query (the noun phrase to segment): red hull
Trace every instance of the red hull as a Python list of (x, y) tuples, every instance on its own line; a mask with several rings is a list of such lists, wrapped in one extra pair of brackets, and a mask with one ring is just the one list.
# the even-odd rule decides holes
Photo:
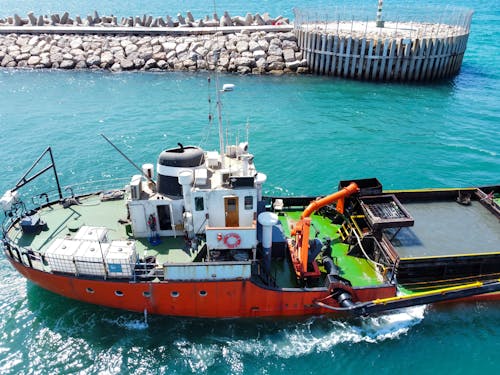
[[(131, 311), (142, 312), (146, 310), (151, 314), (191, 317), (211, 318), (258, 317), (281, 316), (304, 316), (324, 314), (332, 314), (331, 310), (314, 306), (313, 301), (329, 296), (326, 291), (315, 291), (307, 290), (289, 291), (265, 289), (248, 280), (201, 282), (170, 282), (136, 283), (81, 279), (47, 273), (27, 267), (11, 260), (12, 265), (25, 277), (41, 287), (60, 295), (84, 302)], [(394, 296), (396, 291), (395, 286), (355, 289), (359, 300), (364, 301)], [(121, 297), (115, 292), (121, 292)]]

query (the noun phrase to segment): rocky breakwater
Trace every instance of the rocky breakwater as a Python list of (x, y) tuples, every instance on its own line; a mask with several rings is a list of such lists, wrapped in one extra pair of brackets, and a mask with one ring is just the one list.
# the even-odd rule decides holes
[(79, 16), (71, 17), (69, 13), (65, 11), (61, 16), (58, 12), (50, 15), (42, 15), (36, 16), (33, 12), (29, 12), (26, 18), (23, 18), (17, 14), (4, 18), (0, 18), (0, 26), (31, 27), (55, 26), (59, 27), (70, 26), (97, 27), (121, 27), (140, 28), (144, 27), (151, 28), (165, 28), (216, 27), (245, 26), (286, 25), (290, 23), (289, 19), (282, 16), (273, 18), (267, 13), (260, 14), (258, 13), (254, 14), (248, 13), (244, 16), (231, 16), (226, 10), (221, 18), (216, 12), (211, 17), (207, 15), (203, 18), (195, 18), (189, 10), (185, 16), (179, 12), (175, 18), (167, 14), (165, 18), (150, 15), (121, 17), (120, 21), (117, 16), (112, 15), (106, 16), (100, 16), (98, 12), (94, 11), (92, 15), (88, 15), (83, 18)]
[(215, 70), (227, 72), (262, 74), (304, 73), (308, 72), (307, 63), (299, 49), (294, 32), (244, 32), (228, 34), (220, 32), (209, 35), (166, 36), (106, 35), (41, 34), (37, 35), (19, 34), (0, 35), (0, 65), (5, 68), (102, 69), (116, 72), (126, 70), (149, 70), (153, 71), (176, 70)]

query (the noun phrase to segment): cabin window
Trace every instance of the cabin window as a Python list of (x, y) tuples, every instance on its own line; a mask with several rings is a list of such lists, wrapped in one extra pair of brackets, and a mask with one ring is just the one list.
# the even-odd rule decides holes
[(204, 290), (200, 290), (199, 293), (200, 296), (205, 297), (207, 294), (208, 293)]
[(253, 208), (253, 196), (245, 196), (244, 199), (244, 205), (246, 210), (252, 210)]
[(144, 297), (149, 298), (151, 295), (152, 294), (148, 291), (145, 291), (142, 293)]
[(157, 205), (157, 210), (159, 226), (159, 230), (170, 230), (173, 228), (171, 227), (172, 221), (171, 223), (170, 209), (169, 205), (159, 205), (158, 207)]
[(229, 212), (233, 212), (237, 211), (237, 198), (227, 198), (227, 211)]
[(116, 296), (121, 297), (125, 294), (121, 291), (119, 290), (116, 290), (115, 293)]
[(202, 197), (195, 197), (195, 210), (198, 211), (203, 211), (204, 209), (204, 198)]
[(171, 297), (175, 298), (179, 297), (179, 292), (177, 291), (173, 291), (169, 294), (171, 294)]
[(94, 289), (89, 287), (87, 289), (86, 287), (86, 292), (90, 294), (93, 294), (94, 293)]

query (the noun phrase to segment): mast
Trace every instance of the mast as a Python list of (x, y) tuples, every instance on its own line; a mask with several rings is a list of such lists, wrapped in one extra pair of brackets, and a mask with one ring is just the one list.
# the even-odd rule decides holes
[[(219, 144), (219, 149), (221, 160), (221, 167), (223, 168), (225, 167), (224, 146), (223, 123), (222, 125), (222, 111), (221, 96), (221, 92), (219, 80), (219, 75), (216, 70), (216, 77), (215, 81), (217, 97), (216, 98), (217, 102), (218, 120)], [(216, 63), (218, 59), (218, 53), (216, 53), (215, 57)]]
[[(219, 52), (220, 54), (218, 35), (219, 37), (217, 26), (215, 27), (217, 47), (214, 53), (214, 67), (215, 73), (216, 99), (216, 103), (218, 115), (218, 121), (219, 143), (219, 151), (221, 159), (221, 168), (225, 168), (224, 145), (223, 129), (222, 120), (222, 113), (221, 94), (219, 78), (219, 73), (217, 69), (217, 65), (219, 58)], [(216, 4), (216, 0), (213, 0), (214, 18), (217, 13)]]

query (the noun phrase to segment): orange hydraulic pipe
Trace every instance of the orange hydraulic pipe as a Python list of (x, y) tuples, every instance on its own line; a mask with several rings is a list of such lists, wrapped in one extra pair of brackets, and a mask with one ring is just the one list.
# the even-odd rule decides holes
[(358, 185), (352, 181), (348, 186), (343, 189), (321, 199), (311, 202), (302, 213), (299, 223), (296, 226), (296, 238), (297, 254), (301, 264), (302, 272), (303, 273), (307, 272), (309, 242), (310, 224), (311, 222), (310, 215), (322, 207), (334, 202), (338, 201), (342, 203), (337, 207), (337, 211), (342, 214), (344, 209), (344, 198), (345, 198), (359, 191)]
[[(343, 188), (343, 189), (325, 197), (314, 201), (310, 203), (302, 213), (301, 218), (302, 219), (309, 216), (320, 208), (325, 206), (329, 204), (349, 196), (359, 191), (358, 185), (354, 182), (351, 182), (348, 186)], [(341, 212), (339, 213), (343, 213), (343, 203), (342, 205)]]

